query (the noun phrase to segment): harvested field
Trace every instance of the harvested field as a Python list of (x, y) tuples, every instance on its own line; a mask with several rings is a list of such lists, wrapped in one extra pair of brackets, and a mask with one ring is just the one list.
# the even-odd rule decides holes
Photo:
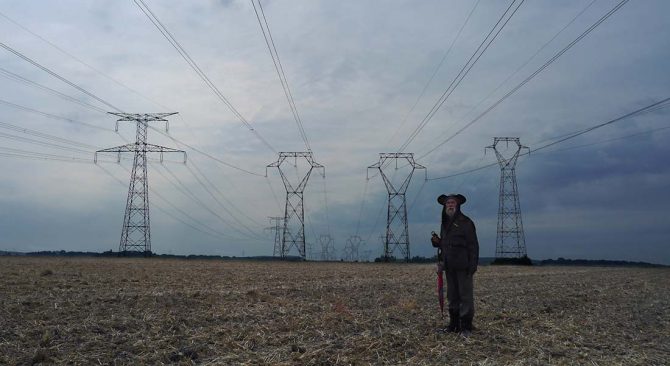
[(442, 324), (438, 311), (433, 265), (166, 260), (160, 259), (125, 259), (0, 257), (0, 364), (111, 364), (115, 365), (164, 364), (290, 364), (312, 365), (421, 364), (536, 365), (554, 364), (625, 365), (661, 365), (670, 363), (670, 269), (562, 267), (480, 267), (475, 280), (476, 307), (475, 331), (471, 339), (435, 332)]

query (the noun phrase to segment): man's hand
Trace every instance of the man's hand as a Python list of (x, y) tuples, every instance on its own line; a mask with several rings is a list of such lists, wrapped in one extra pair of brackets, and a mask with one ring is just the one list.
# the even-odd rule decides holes
[(439, 247), (440, 245), (440, 237), (435, 234), (433, 234), (431, 238), (431, 242), (434, 248), (435, 247)]

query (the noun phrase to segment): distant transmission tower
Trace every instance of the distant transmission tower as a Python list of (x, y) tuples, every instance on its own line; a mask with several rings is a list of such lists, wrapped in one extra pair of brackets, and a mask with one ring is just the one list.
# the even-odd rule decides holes
[[(499, 203), (496, 246), (496, 258), (521, 258), (527, 256), (525, 242), (517, 183), (515, 172), (515, 165), (522, 149), (529, 149), (528, 147), (521, 145), (519, 138), (509, 137), (495, 137), (492, 145), (485, 147), (493, 149), (498, 159), (501, 169)], [(516, 149), (511, 156), (506, 157), (499, 151), (498, 146), (499, 142), (505, 142), (508, 148), (510, 143), (516, 144)]]
[[(294, 246), (297, 250), (302, 258), (306, 259), (305, 237), (304, 230), (304, 215), (303, 194), (308, 180), (311, 173), (314, 168), (323, 169), (322, 176), (325, 176), (325, 167), (315, 162), (311, 151), (306, 152), (280, 152), (279, 157), (277, 161), (266, 166), (269, 167), (276, 167), (279, 171), (286, 189), (286, 197), (284, 223), (281, 250), (281, 257), (285, 258)], [(298, 157), (307, 160), (307, 170), (305, 174), (298, 178), (297, 186), (291, 183), (286, 173), (282, 168), (282, 164), (289, 158), (293, 158), (293, 165), (297, 171), (298, 165)]]
[(336, 255), (334, 245), (334, 239), (328, 234), (323, 234), (319, 236), (318, 241), (321, 248), (321, 261), (327, 261), (334, 260)]
[(97, 163), (97, 153), (118, 153), (117, 161), (120, 161), (120, 153), (134, 153), (133, 166), (130, 181), (119, 249), (119, 255), (126, 255), (131, 252), (139, 252), (146, 256), (151, 256), (151, 243), (149, 209), (149, 191), (147, 169), (147, 152), (160, 152), (160, 160), (163, 161), (163, 153), (182, 153), (186, 163), (186, 155), (184, 151), (147, 143), (147, 135), (148, 123), (157, 121), (166, 122), (166, 131), (168, 121), (164, 118), (177, 113), (134, 114), (109, 112), (121, 118), (116, 122), (116, 131), (118, 131), (118, 122), (123, 121), (131, 121), (137, 123), (136, 142), (116, 147), (95, 151), (95, 163)]
[(269, 226), (271, 227), (266, 228), (267, 230), (274, 231), (275, 235), (274, 242), (273, 256), (276, 257), (281, 256), (281, 228), (283, 226), (279, 224), (285, 219), (282, 217), (269, 217), (271, 225), (274, 221), (274, 226)]
[(361, 237), (357, 235), (353, 235), (347, 239), (347, 243), (345, 247), (345, 254), (343, 259), (347, 261), (360, 261), (359, 251), (360, 247), (364, 245), (364, 241)]
[[(385, 261), (389, 261), (396, 248), (400, 249), (406, 261), (409, 261), (410, 257), (409, 235), (408, 228), (406, 198), (405, 194), (413, 174), (416, 169), (426, 169), (425, 167), (415, 162), (413, 157), (413, 153), (380, 153), (379, 161), (375, 164), (368, 167), (368, 169), (378, 169), (382, 176), (388, 192), (388, 200), (387, 219), (386, 236), (384, 242), (384, 252), (383, 256)], [(405, 178), (397, 189), (394, 185), (392, 181), (385, 173), (384, 169), (388, 160), (394, 160), (396, 173), (398, 172), (398, 160), (405, 160), (411, 168)]]

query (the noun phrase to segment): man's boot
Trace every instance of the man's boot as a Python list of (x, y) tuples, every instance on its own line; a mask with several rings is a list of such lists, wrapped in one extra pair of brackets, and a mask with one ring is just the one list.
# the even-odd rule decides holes
[(460, 327), (459, 334), (464, 337), (467, 338), (472, 334), (472, 318), (468, 317), (469, 318), (461, 318), (460, 321)]
[(454, 311), (449, 309), (449, 313), (450, 321), (446, 329), (447, 332), (459, 332), (460, 330), (460, 323), (459, 312), (458, 310)]

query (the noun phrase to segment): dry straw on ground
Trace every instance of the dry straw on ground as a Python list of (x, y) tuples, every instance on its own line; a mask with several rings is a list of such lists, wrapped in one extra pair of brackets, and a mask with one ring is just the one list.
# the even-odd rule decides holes
[(330, 263), (304, 263), (129, 259), (5, 258), (0, 258), (0, 364), (101, 364), (124, 365), (152, 364), (246, 364), (355, 365), (380, 364), (543, 365), (547, 364), (632, 365), (668, 364), (670, 357), (670, 269), (550, 267), (481, 267), (476, 276), (476, 329), (471, 339), (435, 332), (443, 324), (438, 311), (433, 265)]

